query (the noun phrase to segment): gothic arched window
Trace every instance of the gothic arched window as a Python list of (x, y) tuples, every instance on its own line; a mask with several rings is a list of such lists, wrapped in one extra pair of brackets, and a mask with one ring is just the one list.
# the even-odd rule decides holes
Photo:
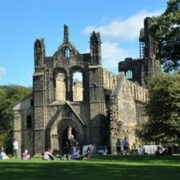
[(71, 54), (70, 49), (67, 47), (66, 46), (64, 54), (65, 58), (69, 58)]
[(65, 78), (66, 78), (64, 73), (59, 72), (56, 77), (56, 101), (65, 101), (66, 99), (66, 82)]
[(82, 72), (77, 71), (73, 73), (72, 76), (72, 82), (73, 80), (72, 84), (72, 88), (73, 92), (72, 91), (73, 95), (73, 101), (83, 101), (83, 76)]

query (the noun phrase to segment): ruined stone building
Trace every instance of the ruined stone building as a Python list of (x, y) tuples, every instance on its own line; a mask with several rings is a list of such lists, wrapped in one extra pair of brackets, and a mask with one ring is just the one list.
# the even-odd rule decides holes
[[(113, 154), (116, 138), (123, 139), (126, 135), (131, 145), (139, 140), (135, 137), (135, 131), (136, 127), (147, 119), (147, 117), (144, 112), (144, 106), (147, 101), (147, 91), (143, 86), (147, 78), (158, 72), (160, 67), (158, 62), (155, 58), (156, 44), (150, 35), (148, 29), (151, 20), (146, 17), (144, 28), (141, 32), (140, 40), (141, 44), (141, 58), (136, 60), (128, 58), (124, 61), (119, 63), (119, 76), (109, 72), (102, 66), (101, 51), (101, 42), (100, 33), (92, 32), (90, 38), (90, 52), (82, 54), (73, 46), (69, 39), (69, 32), (68, 27), (64, 24), (64, 38), (62, 43), (52, 57), (46, 57), (44, 39), (37, 39), (34, 44), (34, 63), (33, 86), (33, 93), (24, 99), (16, 103), (13, 108), (14, 112), (14, 137), (19, 141), (19, 153), (25, 149), (29, 150), (31, 154), (37, 154), (41, 153), (48, 147), (56, 151), (61, 151), (70, 135), (73, 134), (79, 143), (79, 146), (91, 143), (98, 145), (104, 145), (109, 146)], [(80, 79), (75, 78), (75, 73), (79, 73)]]

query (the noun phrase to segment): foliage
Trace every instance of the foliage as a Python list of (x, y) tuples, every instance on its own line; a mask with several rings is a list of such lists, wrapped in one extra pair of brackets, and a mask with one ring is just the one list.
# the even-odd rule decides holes
[(158, 55), (157, 53), (158, 59), (161, 59), (161, 64), (162, 62), (165, 71), (168, 72), (173, 70), (179, 70), (180, 68), (180, 0), (169, 0), (167, 3), (167, 8), (163, 14), (159, 16), (153, 18), (153, 22), (151, 28), (152, 34), (159, 44), (160, 49)]
[(13, 116), (12, 105), (17, 101), (23, 98), (32, 92), (32, 90), (31, 88), (27, 88), (20, 86), (11, 85), (9, 86), (0, 86), (0, 145), (4, 146), (6, 150), (6, 151), (11, 152), (12, 150), (12, 141), (13, 133), (12, 135), (13, 121)]
[(144, 125), (143, 129), (139, 131), (139, 136), (144, 139), (148, 141), (154, 141), (158, 143), (167, 143), (180, 144), (180, 74), (168, 75), (170, 74), (163, 74), (161, 73), (151, 78), (148, 84), (149, 94), (149, 99), (148, 103), (146, 107), (147, 113), (149, 117), (149, 121)]

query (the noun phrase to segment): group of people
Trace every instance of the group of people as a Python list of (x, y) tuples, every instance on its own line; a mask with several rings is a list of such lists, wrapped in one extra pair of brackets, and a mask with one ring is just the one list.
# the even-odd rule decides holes
[[(80, 148), (78, 147), (78, 143), (76, 139), (75, 140), (74, 135), (71, 135), (69, 139), (67, 140), (66, 145), (63, 149), (61, 157), (61, 160), (89, 160), (91, 157), (93, 149), (93, 145), (91, 144), (89, 144), (87, 149), (84, 155), (80, 155)], [(48, 148), (41, 154), (40, 158), (44, 160), (55, 160), (58, 158), (54, 155), (53, 154), (49, 148)]]
[[(14, 139), (13, 142), (13, 153), (15, 158), (17, 159), (18, 157), (18, 143), (16, 139)], [(21, 155), (21, 159), (24, 160), (30, 160), (31, 159), (30, 154), (29, 154), (27, 149), (25, 149), (23, 153)]]
[(78, 143), (76, 139), (75, 140), (74, 135), (71, 135), (69, 139), (67, 140), (66, 145), (63, 149), (62, 156), (61, 160), (62, 159), (63, 160), (67, 159), (71, 159), (75, 160), (75, 159), (79, 158), (80, 154), (80, 151), (78, 147)]
[(80, 154), (80, 148), (78, 147), (78, 143), (76, 139), (75, 140), (74, 135), (71, 135), (67, 142), (66, 141), (66, 145), (63, 150), (61, 159), (64, 160), (66, 159), (69, 160), (71, 159), (74, 160), (80, 159), (87, 160), (91, 158), (92, 151), (93, 149), (93, 145), (91, 144), (89, 144), (86, 152), (82, 157)]
[[(78, 147), (78, 143), (76, 139), (75, 140), (74, 135), (71, 135), (69, 139), (67, 140), (66, 145), (63, 149), (61, 157), (61, 160), (70, 160), (70, 159), (74, 160), (81, 159), (86, 160), (90, 159), (93, 152), (93, 150), (94, 146), (91, 144), (89, 144), (87, 149), (84, 153), (83, 151), (83, 155), (80, 155), (80, 148)], [(122, 140), (121, 142), (119, 138), (118, 138), (115, 145), (116, 145), (116, 149), (117, 155), (127, 155), (127, 154), (129, 150), (129, 143), (126, 137)], [(54, 160), (57, 158), (50, 152), (52, 151), (48, 148), (46, 148), (45, 152), (42, 153), (40, 157), (44, 160)], [(160, 149), (157, 148), (155, 155), (162, 155), (166, 154), (168, 155), (172, 155), (172, 144), (170, 147), (170, 145), (166, 147), (162, 154), (161, 149)], [(143, 146), (139, 146), (139, 147), (137, 150), (135, 144), (133, 144), (133, 147), (132, 152), (134, 149), (134, 154), (145, 155), (145, 149)], [(13, 142), (13, 153), (15, 158), (19, 157), (18, 156), (18, 143), (16, 139), (14, 139)], [(1, 145), (0, 148), (0, 159), (9, 159), (9, 158), (6, 154), (3, 147)], [(28, 153), (28, 150), (26, 149), (21, 155), (21, 159), (24, 160), (32, 159)]]
[(117, 139), (116, 144), (116, 149), (117, 155), (118, 155), (122, 154), (123, 156), (123, 154), (126, 155), (127, 155), (129, 148), (129, 143), (126, 137), (125, 137), (121, 143), (120, 139)]

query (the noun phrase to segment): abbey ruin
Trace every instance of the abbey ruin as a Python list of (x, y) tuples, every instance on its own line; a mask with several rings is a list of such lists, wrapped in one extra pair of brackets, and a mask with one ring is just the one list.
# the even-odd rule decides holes
[[(52, 57), (46, 57), (44, 39), (37, 39), (34, 44), (34, 63), (33, 86), (33, 94), (15, 104), (13, 108), (14, 112), (14, 136), (19, 143), (20, 154), (24, 149), (28, 149), (31, 154), (40, 154), (48, 147), (55, 151), (61, 151), (70, 135), (73, 134), (79, 143), (79, 146), (91, 143), (97, 145), (105, 145), (109, 147), (112, 153), (114, 152), (116, 139), (127, 137), (130, 144), (139, 143), (134, 130), (143, 122), (147, 121), (147, 117), (145, 113), (144, 108), (148, 98), (147, 91), (144, 87), (146, 80), (160, 70), (159, 61), (155, 59), (155, 53), (157, 49), (156, 43), (151, 36), (149, 32), (149, 27), (151, 22), (151, 18), (146, 18), (144, 22), (144, 27), (141, 31), (140, 36), (140, 59), (127, 58), (119, 63), (119, 76), (109, 72), (102, 66), (101, 49), (101, 40), (100, 33), (92, 32), (90, 36), (90, 53), (80, 54), (70, 41), (69, 36), (69, 28), (64, 24), (64, 38), (62, 43)], [(81, 79), (74, 78), (77, 71), (80, 75)]]

